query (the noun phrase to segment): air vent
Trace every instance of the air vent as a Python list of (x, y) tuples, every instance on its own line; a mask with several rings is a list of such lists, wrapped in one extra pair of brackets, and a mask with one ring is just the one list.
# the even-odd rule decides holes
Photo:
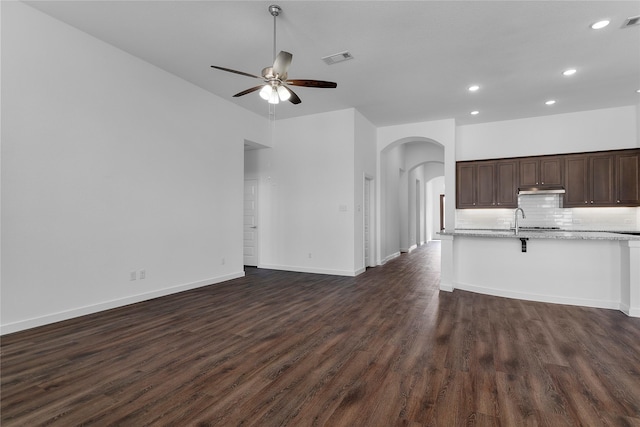
[(621, 28), (626, 28), (634, 26), (639, 26), (640, 24), (640, 16), (636, 16), (634, 17), (630, 17), (625, 20)]
[(327, 65), (331, 65), (353, 59), (353, 57), (351, 53), (347, 51), (343, 52), (324, 57), (322, 59)]

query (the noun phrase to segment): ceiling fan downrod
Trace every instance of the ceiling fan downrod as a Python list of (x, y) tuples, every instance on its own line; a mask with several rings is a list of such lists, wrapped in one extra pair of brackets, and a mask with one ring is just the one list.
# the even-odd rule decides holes
[(273, 23), (274, 21), (273, 28), (273, 58), (275, 62), (276, 56), (276, 21), (277, 15), (278, 17), (282, 10), (281, 6), (275, 5), (269, 5), (268, 9), (270, 13), (273, 17)]

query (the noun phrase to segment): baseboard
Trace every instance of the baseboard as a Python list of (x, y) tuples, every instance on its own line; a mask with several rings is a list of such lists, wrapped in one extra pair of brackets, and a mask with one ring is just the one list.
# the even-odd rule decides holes
[(366, 270), (366, 268), (362, 267), (364, 268), (361, 268), (355, 271), (354, 277), (355, 276), (356, 276), (365, 272)]
[(453, 284), (449, 283), (445, 283), (441, 282), (439, 288), (441, 291), (452, 292), (453, 292), (454, 288)]
[(401, 252), (399, 251), (389, 255), (383, 259), (380, 265), (383, 265), (388, 262), (400, 256), (401, 256)]
[(620, 305), (619, 310), (625, 314), (630, 317), (640, 317), (640, 308), (632, 308), (628, 305), (623, 303), (620, 303)]
[(461, 283), (455, 283), (453, 288), (476, 293), (509, 298), (531, 301), (578, 306), (609, 309), (621, 309), (621, 304), (617, 301), (608, 301), (579, 298), (556, 296), (538, 294), (524, 293), (491, 288)]
[(279, 265), (263, 264), (259, 264), (258, 267), (259, 268), (283, 271), (299, 272), (304, 273), (321, 274), (343, 276), (353, 277), (357, 275), (359, 270), (344, 270), (324, 269), (304, 267), (297, 266)]
[(4, 335), (25, 330), (99, 312), (165, 296), (201, 287), (223, 282), (245, 276), (244, 271), (240, 272), (171, 287), (118, 299), (99, 303), (33, 318), (3, 325), (0, 325), (0, 335)]

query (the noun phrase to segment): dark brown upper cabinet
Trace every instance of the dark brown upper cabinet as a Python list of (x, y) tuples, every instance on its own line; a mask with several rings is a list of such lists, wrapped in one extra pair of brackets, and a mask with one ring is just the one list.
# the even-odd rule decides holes
[(563, 184), (563, 160), (562, 156), (543, 156), (541, 157), (532, 157), (522, 158), (518, 160), (519, 172), (519, 186), (524, 187), (549, 185), (558, 186)]
[(609, 153), (589, 155), (589, 166), (591, 175), (589, 184), (591, 197), (590, 204), (601, 206), (610, 206), (614, 205), (614, 185), (615, 181), (614, 174), (614, 155)]
[(476, 204), (476, 170), (477, 168), (474, 162), (458, 162), (456, 165), (456, 206), (461, 209), (466, 208), (474, 208)]
[(564, 202), (564, 207), (572, 207), (587, 206), (589, 203), (589, 176), (588, 171), (589, 163), (586, 155), (573, 155), (565, 157), (565, 180), (564, 185), (565, 189)]
[(509, 159), (511, 160), (501, 160), (496, 162), (496, 206), (502, 208), (516, 208), (518, 205), (517, 193), (518, 181), (518, 161)]
[(495, 206), (495, 162), (492, 161), (488, 162), (476, 162), (477, 170), (477, 181), (475, 186), (477, 195), (476, 206), (481, 207), (491, 207)]
[(615, 183), (616, 193), (615, 191), (616, 206), (640, 206), (640, 150), (630, 150), (632, 151), (618, 152), (615, 156), (616, 179)]
[(492, 161), (457, 162), (457, 178), (456, 205), (458, 209), (471, 208), (503, 208), (517, 207), (517, 162), (513, 160), (504, 160)]
[(456, 204), (457, 208), (516, 208), (518, 187), (545, 186), (563, 186), (565, 191), (563, 207), (615, 206), (640, 206), (640, 149), (623, 150), (490, 160), (457, 162), (457, 179)]
[(614, 161), (615, 155), (610, 152), (604, 152), (600, 153), (588, 153), (577, 155), (570, 155), (565, 158), (565, 188), (564, 207), (603, 206), (615, 206), (614, 199)]

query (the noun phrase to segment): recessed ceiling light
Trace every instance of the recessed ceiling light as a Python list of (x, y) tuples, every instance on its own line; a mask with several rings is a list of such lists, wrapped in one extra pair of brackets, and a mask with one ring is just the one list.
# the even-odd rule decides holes
[(564, 73), (561, 73), (565, 76), (570, 76), (574, 75), (577, 71), (576, 69), (568, 69), (562, 72)]
[(472, 92), (474, 92), (480, 89), (479, 85), (472, 85), (468, 87), (468, 90)]
[(637, 89), (636, 92), (639, 93), (640, 93), (640, 89)]
[(544, 103), (547, 105), (552, 105), (556, 103), (556, 101), (554, 100), (549, 100)]
[(601, 20), (591, 25), (591, 28), (594, 29), (601, 29), (607, 26), (610, 22), (609, 20)]
[(477, 111), (473, 111), (469, 114), (473, 115), (475, 115), (479, 114), (479, 111), (475, 110)]

